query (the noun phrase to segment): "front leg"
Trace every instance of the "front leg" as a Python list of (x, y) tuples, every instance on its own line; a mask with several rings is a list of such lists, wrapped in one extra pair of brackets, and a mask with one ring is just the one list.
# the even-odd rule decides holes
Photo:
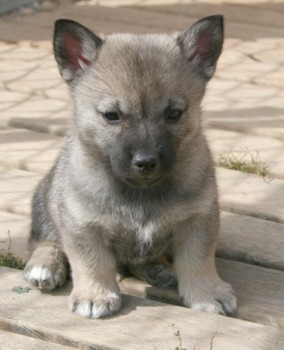
[(102, 237), (102, 234), (99, 229), (82, 229), (77, 231), (78, 234), (70, 233), (64, 237), (63, 242), (64, 249), (68, 257), (71, 266), (73, 283), (73, 289), (70, 298), (70, 307), (72, 311), (84, 317), (91, 318), (98, 318), (110, 315), (119, 310), (121, 305), (121, 298), (118, 286), (115, 278), (116, 270), (116, 264), (115, 257), (106, 245)]
[(237, 307), (236, 298), (232, 289), (231, 285), (225, 282), (218, 276), (215, 265), (215, 250), (219, 227), (218, 209), (216, 208), (206, 215), (201, 215), (180, 225), (175, 233), (174, 244), (174, 270), (178, 280), (178, 284), (179, 294), (183, 301), (184, 305), (193, 309), (211, 313), (227, 315), (235, 313)]

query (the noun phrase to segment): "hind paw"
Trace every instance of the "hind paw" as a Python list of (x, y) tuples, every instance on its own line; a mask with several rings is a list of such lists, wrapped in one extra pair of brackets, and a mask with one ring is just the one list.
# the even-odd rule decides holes
[(52, 290), (57, 287), (59, 287), (63, 285), (66, 279), (67, 274), (66, 267), (62, 264), (55, 265), (49, 266), (38, 264), (30, 264), (28, 263), (24, 270), (24, 277), (28, 282), (42, 290), (48, 291)]

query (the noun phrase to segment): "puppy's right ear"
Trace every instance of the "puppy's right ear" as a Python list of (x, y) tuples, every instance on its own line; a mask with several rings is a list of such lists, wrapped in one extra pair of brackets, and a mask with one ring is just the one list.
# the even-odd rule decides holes
[(55, 25), (53, 46), (55, 58), (58, 64), (61, 75), (67, 83), (71, 83), (75, 77), (81, 74), (97, 57), (99, 50), (103, 43), (103, 40), (88, 29), (74, 21), (63, 19), (61, 19), (56, 21)]

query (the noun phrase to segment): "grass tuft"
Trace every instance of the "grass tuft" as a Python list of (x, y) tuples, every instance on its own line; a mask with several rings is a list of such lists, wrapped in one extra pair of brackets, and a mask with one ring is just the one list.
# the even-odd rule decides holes
[(7, 252), (3, 254), (0, 254), (0, 266), (3, 266), (12, 268), (24, 270), (25, 265), (22, 260), (13, 256), (11, 252), (11, 240), (10, 231), (7, 232), (8, 238), (8, 245)]
[(25, 265), (22, 261), (21, 259), (18, 259), (14, 257), (10, 254), (0, 254), (0, 266), (3, 266), (18, 269), (23, 270)]
[[(242, 153), (238, 152), (233, 152), (221, 154), (219, 158), (219, 166), (229, 169), (236, 170), (247, 173), (251, 174), (255, 174), (264, 178), (270, 175), (267, 164), (265, 164), (259, 160), (258, 155), (254, 156), (254, 155), (247, 151), (243, 151)], [(249, 154), (250, 159), (246, 159)]]

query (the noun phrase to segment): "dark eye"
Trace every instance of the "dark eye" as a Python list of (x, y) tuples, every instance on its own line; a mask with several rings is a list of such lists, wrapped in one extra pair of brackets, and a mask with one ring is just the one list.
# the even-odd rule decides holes
[(166, 121), (171, 122), (175, 122), (179, 121), (183, 113), (183, 111), (179, 109), (167, 109), (166, 112)]
[(118, 112), (112, 111), (114, 112), (110, 112), (104, 113), (104, 116), (108, 121), (113, 122), (120, 120), (120, 117)]

